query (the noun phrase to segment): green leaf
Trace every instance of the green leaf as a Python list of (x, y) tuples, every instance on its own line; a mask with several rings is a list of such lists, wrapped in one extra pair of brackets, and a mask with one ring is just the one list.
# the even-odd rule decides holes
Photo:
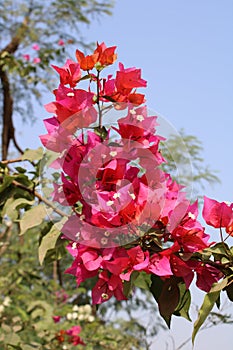
[(215, 244), (213, 247), (206, 249), (213, 254), (221, 255), (224, 256), (228, 256), (230, 254), (230, 250), (227, 244), (222, 242)]
[(28, 160), (32, 162), (38, 160), (40, 160), (43, 156), (43, 149), (44, 148), (40, 147), (39, 148), (34, 150), (32, 149), (26, 149), (26, 150), (22, 156), (22, 160)]
[(10, 186), (12, 182), (14, 179), (12, 176), (4, 176), (3, 181), (0, 186), (0, 193), (1, 193)]
[(227, 295), (229, 299), (229, 300), (233, 302), (233, 283), (232, 283), (228, 285), (225, 290), (226, 290)]
[(1, 215), (3, 218), (6, 214), (10, 219), (15, 220), (16, 220), (18, 216), (18, 212), (17, 209), (22, 208), (28, 205), (33, 205), (34, 203), (34, 201), (30, 201), (24, 198), (20, 198), (16, 199), (12, 198), (9, 198), (6, 202), (3, 208)]
[(36, 330), (36, 331), (48, 329), (53, 325), (53, 319), (52, 321), (53, 312), (53, 308), (50, 304), (43, 300), (38, 300), (31, 302), (28, 307), (27, 311), (35, 322), (33, 326)]
[(53, 225), (50, 230), (42, 239), (41, 244), (40, 244), (38, 253), (39, 255), (39, 261), (41, 265), (42, 265), (46, 255), (47, 251), (55, 248), (57, 240), (60, 235), (60, 232), (55, 225)]
[(177, 281), (172, 277), (165, 281), (158, 301), (159, 309), (161, 316), (164, 318), (169, 328), (170, 326), (171, 317), (173, 313), (178, 305), (179, 301), (179, 289), (177, 283)]
[(174, 315), (183, 317), (189, 321), (191, 321), (191, 319), (189, 315), (189, 311), (191, 302), (191, 295), (190, 291), (186, 289), (186, 287), (185, 283), (180, 283), (178, 284), (179, 290), (179, 303), (176, 308), (174, 314)]
[(214, 283), (210, 291), (210, 293), (220, 291), (222, 290), (227, 286), (228, 282), (228, 277), (224, 278), (221, 282), (215, 283)]
[(163, 286), (163, 282), (160, 277), (159, 277), (155, 275), (151, 275), (151, 283), (150, 290), (155, 300), (158, 302), (159, 297), (162, 291)]
[(124, 281), (123, 287), (123, 291), (124, 295), (128, 298), (132, 290), (134, 284), (135, 278), (136, 280), (139, 274), (139, 272), (137, 271), (133, 271), (130, 277), (130, 280), (128, 281)]
[(108, 134), (107, 129), (104, 127), (95, 127), (94, 130), (95, 134), (96, 134), (102, 138), (102, 139), (106, 139), (106, 138)]
[(173, 313), (178, 305), (179, 301), (179, 296), (178, 279), (173, 276), (170, 278), (164, 281), (159, 277), (155, 275), (152, 275), (151, 278), (152, 284), (151, 282), (150, 290), (151, 292), (158, 304), (159, 308), (160, 315), (162, 316), (166, 323), (169, 328), (170, 328), (171, 317)]
[(213, 308), (215, 303), (218, 299), (221, 291), (219, 290), (220, 291), (211, 292), (207, 293), (205, 297), (202, 305), (198, 313), (198, 318), (195, 323), (192, 335), (192, 342), (194, 345), (194, 341), (197, 334), (200, 328), (205, 321), (208, 316)]
[(15, 166), (15, 170), (16, 170), (20, 173), (24, 173), (22, 174), (26, 173), (27, 169), (23, 168), (19, 166), (17, 166), (16, 168)]
[(140, 272), (140, 273), (137, 277), (134, 282), (134, 285), (139, 288), (147, 290), (150, 290), (151, 284), (152, 283), (151, 280), (150, 275), (145, 273), (146, 272)]
[(43, 204), (39, 204), (39, 205), (33, 207), (29, 210), (25, 212), (21, 220), (20, 221), (20, 235), (23, 235), (27, 230), (31, 228), (39, 225), (44, 221), (47, 214), (45, 206)]

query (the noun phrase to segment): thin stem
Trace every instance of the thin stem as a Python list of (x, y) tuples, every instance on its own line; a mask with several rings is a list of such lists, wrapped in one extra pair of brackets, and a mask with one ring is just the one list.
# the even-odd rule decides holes
[(41, 196), (38, 192), (33, 189), (31, 189), (14, 180), (13, 179), (12, 184), (15, 186), (22, 189), (27, 191), (28, 192), (32, 194), (36, 197), (41, 201), (47, 205), (51, 208), (59, 215), (63, 217), (68, 217), (68, 215), (56, 207), (52, 202), (45, 198)]
[(220, 228), (220, 235), (221, 241), (223, 245), (226, 255), (230, 258), (231, 261), (232, 257), (233, 256), (229, 255), (229, 251), (227, 250), (225, 245), (224, 240), (222, 229), (221, 225)]
[(6, 230), (2, 235), (1, 233), (1, 238), (2, 240), (3, 236), (5, 236), (5, 240), (4, 244), (2, 241), (2, 245), (0, 247), (0, 256), (2, 256), (7, 249), (10, 243), (10, 241), (12, 233), (12, 224), (10, 225), (6, 228)]
[(224, 240), (224, 242), (230, 237), (233, 235), (230, 233), (229, 233)]
[(102, 111), (100, 105), (100, 93), (99, 95), (100, 91), (99, 92), (100, 88), (99, 90), (100, 77), (100, 73), (98, 70), (97, 75), (97, 100), (96, 102), (98, 107), (99, 121), (99, 127), (101, 130), (102, 126)]
[(220, 234), (221, 242), (224, 243), (223, 232), (222, 233), (222, 228), (220, 225)]
[(19, 157), (19, 158), (12, 159), (6, 160), (2, 160), (1, 163), (4, 164), (9, 164), (19, 162), (23, 162), (24, 160), (23, 159)]

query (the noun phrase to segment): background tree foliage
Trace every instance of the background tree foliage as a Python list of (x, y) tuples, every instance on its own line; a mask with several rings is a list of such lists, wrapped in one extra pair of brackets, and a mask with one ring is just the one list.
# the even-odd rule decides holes
[[(81, 46), (87, 46), (82, 39), (80, 28), (81, 23), (90, 24), (94, 18), (104, 14), (111, 14), (111, 9), (114, 3), (109, 0), (80, 0), (82, 1), (70, 0), (43, 1), (37, 0), (7, 0), (0, 3), (0, 31), (1, 35), (0, 46), (0, 71), (1, 93), (0, 101), (2, 109), (2, 158), (6, 160), (10, 141), (12, 140), (16, 148), (21, 152), (21, 150), (15, 138), (13, 118), (14, 113), (24, 119), (29, 111), (32, 118), (32, 97), (40, 98), (42, 92), (44, 87), (48, 87), (50, 81), (47, 77), (47, 70), (51, 61), (62, 59), (65, 49), (57, 44), (61, 38), (66, 44), (73, 44)], [(32, 43), (36, 43), (40, 46), (39, 55), (40, 62), (37, 64), (23, 60), (22, 53), (30, 53), (31, 49)]]
[[(139, 281), (138, 286), (142, 291), (131, 297), (128, 301), (121, 304), (111, 301), (98, 309), (90, 306), (90, 290), (92, 286), (88, 282), (77, 288), (74, 280), (62, 273), (70, 264), (66, 251), (67, 242), (60, 236), (59, 225), (66, 215), (40, 194), (40, 171), (44, 161), (42, 149), (34, 150), (21, 150), (15, 138), (14, 118), (19, 117), (23, 119), (33, 118), (33, 103), (40, 98), (47, 87), (51, 88), (51, 81), (48, 77), (50, 64), (64, 60), (68, 45), (90, 47), (84, 42), (80, 28), (81, 23), (91, 24), (92, 19), (110, 13), (113, 3), (109, 1), (84, 0), (80, 1), (72, 0), (41, 1), (37, 0), (7, 0), (0, 3), (0, 106), (2, 113), (1, 125), (2, 129), (2, 161), (0, 165), (0, 266), (1, 270), (0, 283), (0, 348), (5, 349), (29, 350), (34, 349), (65, 349), (82, 348), (82, 344), (74, 347), (64, 335), (64, 331), (77, 324), (82, 326), (81, 338), (85, 341), (87, 349), (149, 349), (151, 339), (163, 325), (159, 319), (156, 307), (148, 295), (148, 285)], [(186, 136), (183, 132), (182, 136), (186, 143), (189, 152), (194, 161), (194, 182), (200, 184), (204, 177), (207, 182), (215, 182), (217, 178), (210, 169), (203, 167), (203, 160), (200, 155), (202, 149), (199, 141), (194, 136)], [(162, 151), (168, 160), (167, 171), (173, 172), (175, 164), (181, 165), (184, 160), (182, 153), (177, 146), (178, 141), (174, 135)], [(40, 47), (39, 54), (40, 62), (36, 64), (23, 58), (23, 54), (32, 54), (31, 45), (36, 42)], [(11, 140), (20, 154), (16, 159), (7, 159)], [(138, 317), (138, 310), (149, 311), (141, 322)], [(50, 221), (49, 216), (51, 212), (56, 212), (56, 224)], [(175, 161), (169, 155), (169, 148), (175, 149), (176, 157)], [(65, 46), (57, 45), (60, 38), (65, 42)], [(56, 323), (52, 317), (60, 316), (60, 322)]]

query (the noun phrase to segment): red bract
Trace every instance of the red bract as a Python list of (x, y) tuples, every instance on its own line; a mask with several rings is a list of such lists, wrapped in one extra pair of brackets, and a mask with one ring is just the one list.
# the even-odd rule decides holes
[(97, 113), (93, 106), (94, 103), (93, 98), (94, 94), (90, 92), (80, 89), (73, 89), (60, 85), (58, 89), (53, 91), (57, 100), (46, 105), (45, 106), (46, 110), (51, 113), (55, 114), (59, 122), (62, 123), (68, 119), (67, 124), (63, 124), (63, 127), (67, 125), (69, 130), (71, 122), (73, 121), (76, 128), (88, 127), (92, 123), (97, 119)]
[(71, 88), (76, 86), (77, 82), (81, 79), (82, 74), (81, 72), (80, 65), (77, 63), (69, 59), (68, 59), (63, 67), (60, 67), (52, 65), (53, 68), (59, 73), (60, 77), (60, 83), (64, 85), (69, 84)]
[(59, 323), (61, 318), (61, 316), (52, 316), (54, 323)]
[(187, 262), (184, 261), (180, 258), (174, 254), (172, 254), (170, 258), (170, 262), (172, 271), (174, 275), (178, 277), (182, 277), (185, 283), (187, 289), (188, 289), (194, 277), (194, 273), (192, 267), (189, 266)]
[(46, 128), (48, 132), (48, 134), (39, 136), (42, 143), (46, 148), (55, 152), (61, 152), (65, 149), (67, 149), (72, 142), (72, 136), (69, 134), (71, 133), (61, 126), (56, 117), (52, 117), (52, 118), (45, 119), (44, 122)]
[[(105, 101), (105, 100), (109, 100), (114, 101), (120, 103), (130, 103), (134, 105), (141, 105), (144, 101), (144, 95), (136, 92), (134, 89), (141, 87), (146, 87), (147, 82), (141, 78), (141, 70), (134, 68), (127, 68), (126, 70), (121, 62), (119, 65), (119, 71), (117, 71), (116, 78), (112, 80), (112, 76), (108, 76), (108, 78), (104, 80), (103, 89), (100, 93), (101, 98)], [(119, 108), (123, 108), (120, 105)]]
[(92, 70), (97, 62), (99, 55), (98, 53), (93, 53), (95, 54), (85, 56), (84, 53), (78, 50), (76, 50), (76, 57), (79, 63), (82, 70), (87, 71)]
[(108, 271), (104, 271), (99, 274), (99, 278), (97, 282), (92, 291), (92, 298), (93, 304), (99, 304), (105, 302), (111, 298), (114, 295), (117, 300), (124, 300), (128, 299), (124, 296), (123, 290), (123, 286), (122, 281), (119, 276), (115, 275), (110, 275), (106, 272)]
[(228, 205), (224, 202), (218, 202), (205, 196), (204, 197), (203, 218), (204, 218), (207, 224), (216, 228), (226, 228), (227, 233), (233, 233), (233, 204)]
[(147, 82), (141, 78), (141, 69), (138, 69), (134, 67), (125, 69), (123, 64), (121, 62), (119, 65), (119, 71), (117, 71), (115, 84), (118, 92), (122, 94), (123, 95), (128, 95), (134, 88), (145, 87), (147, 86)]
[(98, 54), (98, 58), (97, 61), (103, 66), (111, 65), (112, 64), (116, 61), (117, 57), (116, 53), (115, 55), (116, 46), (110, 47), (107, 48), (104, 42), (103, 42), (100, 44), (97, 43), (97, 47), (94, 52), (96, 54)]
[[(98, 270), (100, 265), (98, 264), (94, 270), (93, 263), (91, 268), (87, 265), (87, 267), (85, 267), (82, 257), (84, 253), (89, 251), (90, 249), (89, 247), (83, 246), (79, 246), (77, 251), (77, 255), (71, 267), (70, 267), (64, 272), (76, 276), (76, 280), (78, 285), (79, 285), (84, 281), (89, 278), (96, 276), (98, 274)], [(92, 248), (91, 253), (93, 257), (93, 253), (96, 257), (96, 252)]]
[(200, 262), (195, 268), (195, 271), (197, 275), (197, 281), (196, 283), (199, 288), (204, 291), (208, 293), (210, 290), (213, 284), (213, 283), (217, 282), (223, 277), (223, 273), (216, 268), (208, 264), (205, 264)]
[(173, 254), (170, 259), (172, 270), (175, 276), (182, 277), (184, 280), (187, 290), (192, 282), (194, 276), (194, 272), (196, 273), (197, 277), (196, 285), (202, 290), (206, 292), (209, 292), (213, 284), (223, 277), (223, 273), (218, 269), (212, 266), (207, 263), (203, 263), (199, 261), (192, 260), (184, 261), (180, 258)]
[(150, 262), (146, 271), (149, 273), (152, 273), (158, 276), (168, 276), (172, 275), (172, 273), (169, 260), (168, 257), (160, 255), (161, 254), (153, 254), (150, 259)]
[(85, 344), (81, 338), (80, 338), (78, 334), (81, 332), (81, 327), (79, 326), (72, 326), (70, 329), (66, 330), (66, 333), (69, 337), (68, 341), (74, 345), (75, 346), (80, 344), (81, 345), (85, 345)]
[(105, 43), (103, 42), (100, 44), (97, 43), (97, 47), (92, 55), (87, 55), (86, 57), (82, 51), (76, 50), (76, 57), (80, 65), (81, 69), (82, 69), (86, 71), (92, 70), (98, 63), (100, 67), (98, 65), (97, 69), (101, 68), (101, 69), (105, 66), (107, 66), (113, 64), (117, 58), (117, 56), (115, 53), (116, 46), (110, 47), (106, 47)]

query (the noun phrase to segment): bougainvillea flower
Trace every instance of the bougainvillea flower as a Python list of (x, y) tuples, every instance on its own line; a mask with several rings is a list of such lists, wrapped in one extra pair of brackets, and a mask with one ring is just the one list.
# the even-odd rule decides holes
[[(79, 246), (78, 250), (78, 254), (72, 264), (65, 272), (66, 273), (76, 276), (76, 281), (78, 285), (83, 282), (87, 279), (95, 276), (99, 273), (98, 272), (99, 264), (95, 270), (93, 269), (89, 270), (85, 267), (82, 259), (82, 255), (87, 252), (89, 251), (89, 247), (85, 246)], [(94, 252), (93, 247), (92, 250)]]
[(111, 298), (114, 295), (117, 300), (125, 300), (127, 299), (124, 294), (123, 291), (123, 286), (122, 281), (120, 277), (116, 275), (111, 275), (110, 278), (107, 272), (108, 271), (104, 271), (99, 274), (99, 278), (96, 284), (92, 290), (92, 298), (93, 304), (99, 304), (105, 302)]
[(42, 60), (38, 57), (37, 57), (33, 59), (33, 63), (36, 64), (40, 63), (41, 61)]
[(100, 44), (97, 43), (97, 47), (94, 52), (94, 54), (98, 54), (98, 58), (97, 61), (103, 66), (111, 65), (112, 64), (116, 61), (117, 57), (117, 56), (115, 53), (116, 46), (110, 47), (106, 47), (105, 43), (103, 42)]
[(64, 85), (69, 84), (71, 88), (76, 86), (77, 82), (81, 79), (81, 75), (82, 75), (79, 63), (77, 63), (71, 60), (72, 59), (67, 59), (67, 60), (64, 66), (63, 67), (59, 67), (54, 65), (51, 66), (59, 73), (60, 77), (60, 83)]
[(148, 273), (152, 273), (158, 276), (168, 276), (173, 275), (171, 268), (169, 259), (167, 256), (163, 256), (159, 254), (155, 253), (150, 257), (150, 261), (148, 267), (145, 271)]
[(56, 315), (52, 316), (54, 323), (59, 323), (61, 318), (61, 316), (54, 316)]
[(121, 62), (119, 65), (119, 71), (117, 71), (116, 77), (114, 80), (111, 75), (105, 80), (103, 85), (104, 87), (102, 91), (100, 91), (100, 95), (101, 99), (114, 101), (120, 103), (124, 104), (118, 108), (125, 108), (124, 103), (130, 103), (135, 105), (139, 105), (145, 102), (144, 95), (136, 92), (134, 89), (141, 87), (146, 87), (147, 82), (141, 78), (141, 70), (134, 68), (127, 68), (126, 70)]
[[(156, 133), (156, 116), (149, 116), (146, 106), (140, 106), (145, 100), (143, 94), (138, 93), (137, 88), (146, 87), (146, 82), (141, 76), (141, 70), (136, 68), (125, 68), (121, 63), (115, 77), (111, 75), (102, 78), (102, 70), (116, 60), (115, 46), (108, 47), (103, 43), (97, 45), (93, 54), (86, 56), (80, 50), (75, 51), (78, 63), (68, 59), (63, 67), (53, 66), (60, 76), (60, 85), (54, 92), (56, 100), (46, 106), (47, 111), (53, 113), (54, 117), (46, 120), (45, 124), (48, 134), (40, 137), (45, 147), (59, 153), (52, 166), (61, 169), (60, 183), (54, 184), (53, 200), (62, 205), (68, 206), (72, 212), (62, 227), (63, 238), (70, 241), (67, 249), (74, 259), (72, 265), (65, 271), (76, 277), (77, 285), (94, 276), (97, 281), (92, 291), (93, 304), (99, 304), (108, 300), (113, 296), (119, 300), (125, 300), (123, 285), (134, 284), (133, 276), (143, 272), (174, 282), (178, 291), (178, 283), (183, 280), (188, 290), (195, 274), (197, 278), (197, 286), (207, 293), (213, 284), (223, 277), (218, 259), (202, 260), (202, 251), (210, 246), (209, 237), (198, 220), (198, 203), (190, 204), (183, 187), (174, 181), (171, 176), (162, 170), (161, 164), (165, 162), (160, 152), (160, 141), (164, 139)], [(233, 234), (233, 204), (220, 203), (205, 197), (203, 215), (207, 223), (215, 227), (224, 227), (229, 234)], [(118, 122), (118, 126), (105, 129), (102, 118), (109, 106), (118, 109), (126, 109), (126, 113)], [(68, 330), (59, 332), (60, 341), (68, 341), (75, 346), (83, 343), (79, 336), (80, 328), (75, 326)], [(75, 88), (82, 78), (81, 70), (88, 71), (84, 77), (89, 83), (87, 90)], [(92, 123), (96, 122), (99, 113), (99, 126), (95, 127)], [(54, 322), (59, 322), (59, 316), (53, 316)], [(95, 129), (84, 133), (86, 127)], [(94, 68), (98, 70), (96, 74), (89, 71)], [(108, 103), (105, 110), (104, 102)]]
[(33, 50), (38, 51), (40, 50), (40, 46), (37, 44), (33, 44), (32, 47)]
[(174, 275), (178, 277), (182, 277), (185, 283), (186, 287), (186, 289), (188, 289), (194, 277), (194, 275), (193, 268), (189, 266), (187, 262), (184, 261), (180, 258), (174, 254), (173, 253), (170, 257), (170, 262), (172, 271)]
[(73, 123), (76, 128), (88, 127), (92, 123), (96, 121), (97, 116), (97, 112), (93, 105), (94, 103), (93, 98), (94, 94), (88, 91), (80, 89), (74, 90), (66, 87), (61, 84), (58, 89), (53, 91), (56, 97), (56, 101), (46, 104), (45, 107), (48, 112), (56, 114), (57, 118), (60, 123), (64, 123), (68, 119), (67, 123), (63, 125), (65, 125), (67, 129), (69, 124)]
[(23, 57), (25, 61), (30, 61), (30, 55), (28, 54), (23, 54), (22, 57)]
[(134, 67), (125, 69), (123, 64), (121, 62), (119, 65), (119, 71), (117, 71), (115, 84), (118, 92), (123, 93), (121, 94), (126, 95), (132, 91), (132, 89), (140, 87), (145, 87), (147, 86), (147, 82), (141, 78), (141, 69), (138, 69)]
[(131, 273), (134, 271), (142, 271), (146, 269), (149, 263), (149, 253), (148, 251), (144, 252), (139, 245), (128, 250), (127, 249), (127, 253), (129, 257), (129, 259), (127, 267), (124, 272), (119, 276), (124, 280), (129, 281), (130, 279)]
[(78, 50), (76, 50), (76, 57), (79, 63), (82, 70), (88, 71), (94, 68), (94, 67), (98, 60), (99, 54), (100, 53), (93, 53), (95, 54), (85, 56), (84, 53)]
[(198, 229), (198, 230), (194, 228), (192, 229), (186, 229), (182, 226), (178, 226), (172, 233), (172, 236), (174, 240), (176, 240), (183, 249), (185, 253), (189, 252), (191, 253), (200, 251), (208, 247), (209, 247), (210, 243), (208, 243), (210, 235), (206, 234), (205, 234), (203, 229)]
[(66, 330), (66, 334), (70, 337), (69, 342), (70, 342), (75, 346), (80, 344), (81, 345), (85, 345), (85, 344), (81, 338), (80, 339), (79, 334), (81, 331), (81, 327), (79, 326), (72, 326), (70, 329)]
[(59, 39), (58, 44), (60, 46), (64, 46), (65, 44), (65, 42), (61, 39)]
[(44, 122), (46, 128), (48, 132), (48, 134), (42, 135), (41, 134), (40, 139), (42, 143), (46, 148), (55, 152), (60, 152), (65, 149), (69, 148), (72, 143), (72, 135), (70, 135), (70, 132), (63, 128), (58, 121), (56, 117), (52, 117), (52, 118), (45, 119)]
[(233, 204), (228, 205), (224, 202), (218, 202), (205, 196), (204, 197), (203, 218), (204, 218), (207, 224), (216, 228), (226, 228), (227, 232), (229, 232), (233, 231), (233, 226), (231, 230), (230, 228), (232, 226), (233, 218)]
[(208, 293), (210, 290), (213, 284), (213, 283), (217, 282), (223, 277), (223, 273), (221, 271), (214, 267), (208, 264), (206, 264), (199, 262), (198, 266), (194, 268), (197, 275), (197, 279), (196, 283), (197, 287), (204, 291)]

